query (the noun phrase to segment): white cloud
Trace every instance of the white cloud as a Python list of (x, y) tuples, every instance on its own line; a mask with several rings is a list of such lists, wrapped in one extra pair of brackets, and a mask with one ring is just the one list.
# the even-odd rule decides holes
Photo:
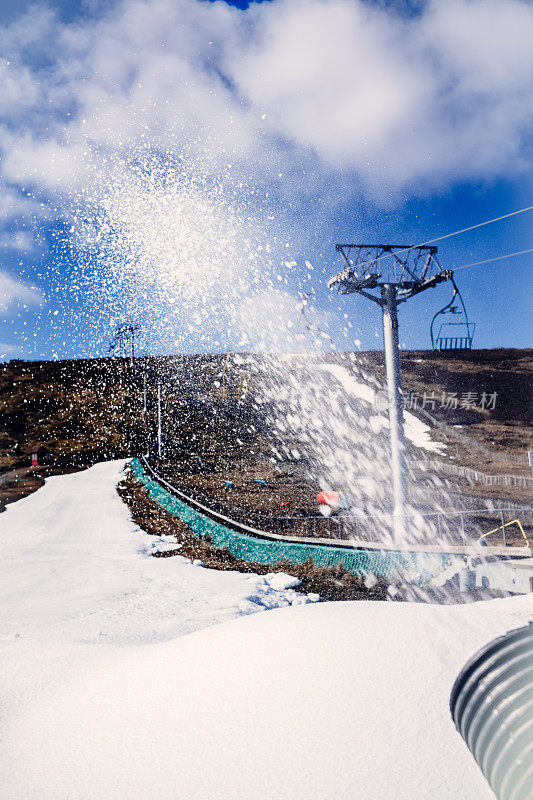
[(13, 232), (6, 242), (6, 246), (14, 250), (27, 253), (35, 251), (36, 245), (35, 238), (25, 230), (18, 230)]
[(5, 185), (0, 192), (0, 218), (6, 221), (10, 221), (14, 219), (22, 219), (33, 216), (37, 213), (42, 213), (39, 205), (34, 201), (24, 196), (11, 187)]
[(0, 359), (12, 358), (18, 356), (22, 355), (22, 348), (18, 346), (9, 344), (8, 343), (0, 342)]
[(4, 313), (12, 309), (13, 306), (28, 306), (43, 305), (44, 301), (44, 297), (39, 290), (24, 283), (15, 277), (6, 272), (0, 271), (0, 312)]
[(393, 7), (353, 0), (285, 0), (251, 5), (245, 12), (226, 5), (188, 0), (125, 0), (94, 17), (67, 26), (41, 5), (2, 32), (4, 89), (2, 143), (4, 180), (66, 194), (90, 186), (91, 176), (115, 150), (157, 149), (203, 160), (203, 169), (217, 176), (227, 174), (268, 191), (269, 185), (297, 197), (322, 179), (346, 194), (360, 186), (373, 199), (385, 192), (401, 192), (404, 196), (470, 179), (489, 179), (526, 167), (526, 139), (533, 115), (533, 99), (527, 81), (533, 70), (533, 7), (525, 0), (432, 0), (410, 17), (398, 15)]
[(407, 20), (398, 18), (391, 10), (345, 0), (308, 0), (304, 3), (285, 0), (255, 9), (254, 37), (227, 55), (228, 68), (244, 96), (265, 113), (272, 130), (285, 136), (296, 147), (308, 147), (334, 169), (351, 170), (364, 180), (369, 192), (383, 186), (411, 191), (422, 182), (431, 184), (482, 177), (486, 179), (517, 166), (533, 114), (530, 77), (533, 72), (533, 51), (529, 44), (533, 30), (533, 5), (519, 0), (456, 0), (428, 3), (422, 13)]

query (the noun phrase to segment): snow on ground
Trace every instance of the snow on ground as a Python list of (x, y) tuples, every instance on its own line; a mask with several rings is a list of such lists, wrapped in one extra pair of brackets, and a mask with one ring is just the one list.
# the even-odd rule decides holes
[[(376, 392), (369, 386), (356, 380), (344, 366), (332, 364), (324, 364), (321, 368), (334, 376), (348, 394), (378, 408), (376, 404)], [(447, 445), (432, 440), (430, 434), (432, 429), (408, 411), (404, 411), (405, 435), (415, 446), (436, 453), (442, 453)], [(371, 421), (377, 433), (381, 427), (388, 428), (388, 418), (378, 413)]]
[(53, 636), (63, 641), (94, 643), (104, 637), (115, 643), (135, 641), (140, 642), (168, 639), (245, 613), (306, 600), (305, 596), (292, 591), (278, 591), (262, 577), (205, 569), (185, 558), (154, 559), (149, 556), (156, 549), (169, 548), (168, 537), (153, 538), (132, 523), (128, 509), (114, 490), (125, 462), (106, 462), (80, 473), (50, 478), (39, 491), (8, 507), (0, 517), (0, 601), (3, 641), (17, 639), (49, 642)]
[(493, 795), (464, 743), (455, 730), (448, 709), (449, 692), (457, 672), (474, 651), (497, 634), (525, 622), (532, 608), (525, 597), (460, 607), (375, 603), (330, 603), (279, 610), (234, 621), (165, 643), (116, 651), (96, 665), (67, 677), (57, 691), (43, 693), (13, 727), (5, 754), (11, 770), (4, 799), (113, 798), (212, 800), (321, 800), (333, 798), (398, 800), (489, 800)]
[(135, 527), (115, 488), (125, 462), (109, 462), (96, 465), (85, 472), (50, 478), (41, 490), (7, 507), (0, 520), (0, 733), (7, 737), (19, 714), (27, 711), (44, 694), (55, 691), (62, 683), (113, 648), (164, 641), (248, 613), (310, 600), (307, 596), (294, 592), (292, 577), (246, 575), (238, 573), (209, 570), (182, 557), (155, 559), (149, 555), (156, 549), (164, 549), (169, 543), (150, 536)]
[[(178, 559), (150, 559), (151, 540), (135, 528), (114, 489), (121, 464), (101, 464), (83, 473), (51, 479), (39, 492), (13, 505), (0, 518), (0, 654), (2, 737), (0, 760), (3, 800), (245, 800), (321, 800), (333, 798), (396, 800), (489, 800), (493, 795), (449, 717), (448, 696), (459, 669), (485, 642), (533, 617), (532, 595), (463, 606), (360, 602), (310, 604), (289, 607), (295, 595), (288, 578), (278, 577), (279, 592), (263, 578), (211, 571)], [(286, 605), (265, 615), (246, 612), (277, 605)]]

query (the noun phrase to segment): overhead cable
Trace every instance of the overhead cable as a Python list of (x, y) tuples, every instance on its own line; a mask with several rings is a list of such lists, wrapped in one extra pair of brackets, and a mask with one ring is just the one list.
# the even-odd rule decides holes
[[(448, 238), (494, 223), (525, 212), (533, 210), (533, 205), (532, 205), (480, 223), (475, 225), (452, 232), (429, 240), (417, 245), (409, 246), (399, 250), (395, 250), (394, 254), (395, 256), (419, 247), (423, 247)], [(359, 268), (376, 262), (384, 258), (391, 257), (388, 252), (370, 261), (364, 262), (357, 265)]]
[(454, 272), (458, 270), (481, 265), (509, 258), (516, 256), (533, 252), (533, 248), (532, 248), (512, 253), (472, 263), (453, 268)]
[[(438, 241), (458, 235), (487, 225), (525, 212), (533, 210), (533, 206), (530, 206), (501, 216), (490, 220), (485, 221), (469, 227), (435, 238), (424, 243), (424, 245), (428, 245)], [(405, 248), (409, 250), (413, 248)]]

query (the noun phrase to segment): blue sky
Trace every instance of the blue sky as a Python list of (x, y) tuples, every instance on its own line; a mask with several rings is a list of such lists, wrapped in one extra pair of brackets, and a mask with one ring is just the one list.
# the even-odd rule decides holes
[[(361, 0), (278, 0), (250, 5), (190, 1), (7, 3), (2, 4), (0, 133), (3, 228), (0, 261), (0, 350), (8, 357), (45, 358), (105, 354), (114, 323), (133, 317), (143, 325), (143, 348), (162, 352), (308, 346), (299, 310), (302, 293), (309, 295), (307, 317), (330, 334), (339, 348), (381, 347), (378, 309), (358, 296), (340, 297), (329, 293), (324, 281), (341, 267), (333, 246), (339, 241), (420, 242), (532, 204), (530, 127), (533, 109), (527, 78), (533, 68), (530, 40), (533, 27), (533, 8), (521, 0), (452, 0), (448, 3), (365, 2)], [(477, 347), (531, 347), (532, 254), (457, 272), (456, 278), (476, 328)], [(533, 247), (531, 212), (440, 243), (439, 262), (447, 268)], [(403, 305), (400, 318), (402, 347), (428, 348), (430, 318), (451, 296), (450, 286), (444, 284)]]

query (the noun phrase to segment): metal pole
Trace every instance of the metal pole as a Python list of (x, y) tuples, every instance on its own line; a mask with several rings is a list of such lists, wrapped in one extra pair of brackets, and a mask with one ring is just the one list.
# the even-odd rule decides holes
[(450, 710), (455, 725), (499, 800), (526, 800), (531, 797), (531, 743), (533, 739), (533, 716), (531, 712), (531, 698), (533, 694), (533, 622), (528, 625), (511, 631), (489, 643), (464, 666), (453, 687), (450, 699)]
[(161, 408), (161, 381), (158, 381), (157, 386), (157, 417), (158, 421), (157, 438), (157, 444), (158, 458), (161, 459), (162, 451), (162, 431)]
[(144, 427), (146, 439), (146, 457), (149, 458), (150, 454), (150, 431), (149, 422), (147, 416), (147, 375), (145, 370), (143, 378), (143, 417)]
[(408, 501), (407, 473), (405, 455), (404, 425), (401, 388), (401, 369), (399, 347), (397, 311), (397, 299), (396, 286), (392, 284), (386, 284), (381, 288), (382, 301), (384, 345), (386, 369), (389, 413), (391, 456), (394, 501), (393, 522), (393, 532), (396, 542), (406, 534), (406, 508)]
[(507, 545), (506, 529), (505, 524), (505, 515), (503, 510), (502, 509), (501, 514), (502, 529), (503, 539), (503, 543), (506, 548)]

